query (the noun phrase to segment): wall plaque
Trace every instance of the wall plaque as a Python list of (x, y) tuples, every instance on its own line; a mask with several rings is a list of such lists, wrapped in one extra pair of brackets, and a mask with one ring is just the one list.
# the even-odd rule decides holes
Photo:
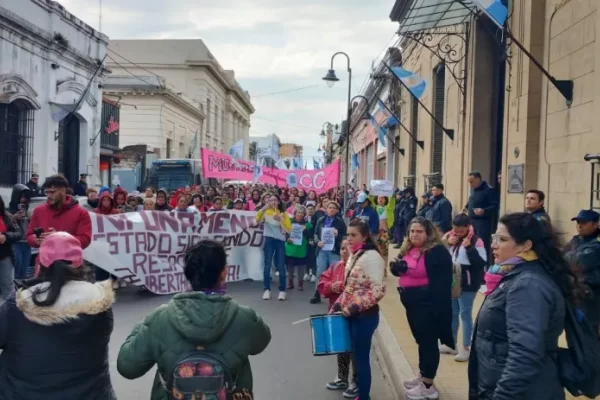
[(524, 170), (525, 164), (520, 164), (518, 165), (509, 165), (508, 168), (508, 190), (507, 188), (508, 193), (524, 193)]

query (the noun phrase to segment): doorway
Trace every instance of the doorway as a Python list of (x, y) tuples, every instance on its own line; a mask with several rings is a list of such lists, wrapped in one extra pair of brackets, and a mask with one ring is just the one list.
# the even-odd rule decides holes
[(71, 187), (79, 180), (79, 165), (80, 143), (80, 121), (75, 115), (71, 114), (59, 123), (58, 152), (58, 172), (63, 174)]

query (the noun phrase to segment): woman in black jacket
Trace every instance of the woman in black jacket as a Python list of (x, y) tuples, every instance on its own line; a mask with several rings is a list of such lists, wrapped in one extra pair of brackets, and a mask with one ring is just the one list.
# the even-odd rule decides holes
[(113, 326), (112, 307), (114, 296), (110, 280), (94, 284), (84, 281), (82, 273), (83, 252), (79, 240), (65, 232), (55, 232), (43, 239), (39, 252), (36, 278), (23, 282), (23, 287), (9, 297), (0, 307), (0, 400), (62, 400), (71, 399), (116, 400), (109, 374), (108, 346)]
[(9, 296), (13, 289), (14, 272), (13, 257), (13, 245), (22, 239), (22, 232), (10, 213), (7, 212), (4, 201), (0, 195), (0, 303)]
[(515, 213), (503, 216), (499, 221), (496, 232), (492, 237), (492, 250), (495, 264), (500, 266), (501, 282), (488, 296), (480, 310), (474, 330), (469, 363), (469, 400), (512, 400), (517, 399), (540, 400), (565, 400), (565, 394), (559, 378), (556, 356), (559, 346), (558, 340), (564, 328), (565, 314), (565, 299), (576, 300), (584, 291), (578, 284), (560, 250), (555, 235), (530, 213)]
[(414, 378), (404, 382), (408, 400), (439, 397), (439, 391), (435, 388), (434, 383), (440, 359), (438, 341), (454, 350), (455, 346), (451, 328), (452, 305), (451, 300), (452, 270), (453, 265), (450, 253), (442, 242), (440, 234), (432, 222), (416, 216), (411, 222), (408, 228), (408, 233), (400, 250), (399, 258), (393, 261), (391, 272), (394, 276), (399, 276), (398, 289), (413, 336), (418, 345), (419, 359), (419, 374)]

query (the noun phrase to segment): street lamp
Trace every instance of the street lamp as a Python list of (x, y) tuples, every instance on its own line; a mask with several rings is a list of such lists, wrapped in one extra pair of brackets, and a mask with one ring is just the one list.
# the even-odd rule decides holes
[[(349, 142), (350, 137), (350, 119), (352, 110), (351, 109), (351, 89), (352, 73), (350, 63), (350, 57), (345, 52), (335, 52), (331, 58), (330, 68), (323, 79), (330, 88), (339, 80), (336, 75), (333, 66), (335, 57), (338, 55), (342, 55), (346, 57), (347, 61), (348, 81), (347, 110), (346, 140)], [(349, 182), (349, 173), (347, 165), (348, 165), (350, 157), (349, 148), (349, 144), (348, 142), (346, 150), (346, 164), (344, 182), (344, 188), (343, 192), (346, 193)], [(343, 214), (345, 217), (348, 207), (348, 202), (345, 198)]]

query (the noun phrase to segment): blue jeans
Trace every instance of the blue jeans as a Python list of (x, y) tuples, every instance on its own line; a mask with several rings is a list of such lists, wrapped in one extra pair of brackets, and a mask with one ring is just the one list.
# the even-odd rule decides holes
[(379, 323), (379, 312), (372, 314), (348, 318), (353, 351), (355, 358), (355, 364), (359, 394), (358, 398), (361, 400), (368, 400), (370, 392), (372, 379), (371, 373), (370, 356), (373, 335)]
[(29, 266), (31, 262), (31, 249), (28, 243), (23, 242), (19, 242), (13, 245), (13, 249), (15, 258), (15, 279), (24, 279), (28, 278), (28, 274)]
[(462, 322), (462, 337), (463, 347), (469, 347), (471, 344), (471, 338), (473, 330), (473, 326), (472, 309), (477, 292), (462, 292), (459, 299), (452, 299), (452, 330), (455, 343), (457, 342), (457, 338), (459, 325), (459, 315)]
[(328, 267), (340, 261), (341, 260), (340, 255), (334, 254), (333, 251), (329, 251), (319, 250), (317, 256), (316, 262), (317, 266), (317, 281), (322, 273), (326, 271)]
[(273, 261), (274, 261), (277, 272), (279, 272), (279, 291), (284, 292), (286, 291), (286, 277), (285, 254), (285, 242), (271, 237), (265, 237), (263, 252), (264, 252), (264, 274), (263, 276), (264, 290), (271, 290), (271, 269)]

